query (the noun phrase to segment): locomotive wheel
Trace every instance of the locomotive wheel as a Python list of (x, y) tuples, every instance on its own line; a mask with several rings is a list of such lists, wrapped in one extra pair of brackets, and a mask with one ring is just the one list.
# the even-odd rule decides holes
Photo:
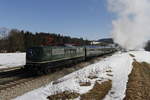
[(49, 74), (51, 71), (51, 69), (47, 67), (44, 69), (44, 74)]
[(43, 71), (39, 70), (35, 73), (38, 75), (43, 75), (44, 74)]

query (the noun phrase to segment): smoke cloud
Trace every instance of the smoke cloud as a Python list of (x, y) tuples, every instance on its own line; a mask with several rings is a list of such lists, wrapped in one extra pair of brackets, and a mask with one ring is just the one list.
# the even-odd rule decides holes
[(118, 43), (121, 46), (126, 49), (131, 50), (135, 50), (141, 49), (145, 46), (146, 42), (150, 39), (150, 0), (108, 0), (108, 5), (109, 11), (110, 11), (117, 15), (116, 19), (114, 19), (112, 23), (113, 25), (112, 36), (114, 40), (114, 42)]

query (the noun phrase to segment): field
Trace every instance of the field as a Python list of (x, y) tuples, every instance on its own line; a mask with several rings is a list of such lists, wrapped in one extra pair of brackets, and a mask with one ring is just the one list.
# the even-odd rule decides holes
[[(131, 51), (133, 52), (129, 52), (123, 53), (119, 52), (110, 57), (103, 59), (103, 60), (93, 64), (86, 66), (83, 68), (59, 79), (51, 82), (45, 86), (27, 93), (14, 99), (15, 100), (57, 100), (61, 99), (65, 100), (67, 99), (82, 100), (92, 100), (90, 99), (99, 100), (129, 100), (127, 99), (136, 100), (147, 100), (150, 96), (150, 91), (149, 87), (150, 81), (149, 75), (150, 77), (149, 69), (150, 71), (150, 53), (145, 51)], [(0, 54), (1, 63), (1, 68), (7, 68), (15, 66), (21, 66), (25, 64), (25, 54), (23, 53), (18, 53), (14, 54)]]
[[(129, 81), (131, 81), (133, 77), (131, 73), (135, 73), (136, 72), (132, 72), (135, 66), (134, 61), (141, 62), (145, 62), (150, 63), (150, 53), (145, 51), (131, 51), (133, 52), (119, 53), (119, 52), (110, 57), (106, 58), (101, 61), (91, 65), (87, 66), (86, 67), (82, 69), (72, 73), (57, 80), (50, 82), (47, 86), (39, 88), (25, 94), (14, 99), (15, 100), (24, 100), (28, 99), (33, 100), (47, 100), (47, 99), (51, 100), (55, 99), (57, 100), (62, 99), (67, 100), (65, 99), (84, 100), (91, 100), (89, 99), (99, 100), (103, 99), (104, 100), (124, 100), (122, 99), (128, 100), (129, 94), (133, 95), (135, 93), (131, 94), (129, 88), (130, 87), (135, 87), (129, 84), (133, 83)], [(149, 96), (150, 91), (149, 90), (145, 91)], [(139, 81), (141, 80), (137, 78), (138, 82)], [(143, 73), (147, 73), (149, 72), (145, 72)], [(135, 99), (130, 99), (132, 100), (136, 99), (134, 98)]]

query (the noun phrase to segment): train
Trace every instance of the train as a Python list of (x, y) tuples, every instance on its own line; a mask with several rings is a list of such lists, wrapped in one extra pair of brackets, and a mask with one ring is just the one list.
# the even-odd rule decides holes
[(62, 67), (64, 65), (72, 64), (77, 62), (86, 60), (86, 59), (102, 55), (114, 52), (116, 51), (115, 47), (111, 46), (39, 46), (35, 47), (32, 47), (28, 49), (27, 48), (26, 55), (26, 65), (24, 66), (25, 68), (38, 74), (46, 74), (50, 73), (53, 69), (60, 67)]

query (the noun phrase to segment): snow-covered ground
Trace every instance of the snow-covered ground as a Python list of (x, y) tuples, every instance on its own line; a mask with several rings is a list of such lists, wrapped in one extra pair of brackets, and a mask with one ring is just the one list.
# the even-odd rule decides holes
[(0, 69), (14, 67), (25, 65), (25, 53), (0, 53)]
[[(79, 70), (57, 80), (58, 83), (57, 84), (53, 84), (54, 82), (49, 83), (47, 86), (34, 90), (16, 98), (13, 100), (47, 100), (47, 96), (53, 95), (53, 94), (65, 91), (66, 90), (76, 92), (82, 94), (87, 92), (91, 89), (92, 89), (94, 84), (96, 80), (102, 80), (99, 82), (103, 82), (109, 80), (109, 79), (112, 80), (112, 88), (106, 96), (104, 100), (121, 100), (123, 99), (125, 95), (126, 87), (128, 79), (128, 75), (131, 73), (132, 67), (132, 63), (134, 60), (135, 59), (140, 62), (144, 61), (150, 63), (150, 53), (145, 51), (131, 51), (133, 52), (119, 53), (118, 53), (112, 56), (94, 64), (88, 66), (80, 70)], [(80, 86), (79, 82), (90, 82), (92, 83), (91, 86)], [(91, 75), (97, 76), (97, 78), (93, 79), (88, 78), (89, 76), (93, 76)], [(81, 99), (79, 98), (75, 99), (77, 100)], [(111, 70), (112, 72), (109, 71)]]

